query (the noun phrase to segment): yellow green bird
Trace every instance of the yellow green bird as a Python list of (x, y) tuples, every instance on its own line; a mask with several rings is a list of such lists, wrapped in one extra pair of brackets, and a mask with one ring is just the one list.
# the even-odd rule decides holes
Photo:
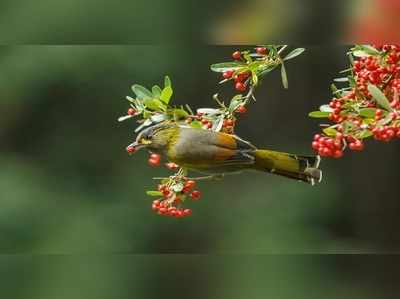
[(320, 161), (320, 156), (304, 156), (262, 149), (258, 149), (250, 143), (234, 135), (181, 125), (171, 123), (153, 126), (146, 129), (139, 133), (135, 142), (131, 145), (138, 149), (144, 147), (155, 153), (165, 156), (169, 161), (191, 170), (206, 174), (223, 174), (242, 171), (243, 170), (255, 170), (283, 176), (289, 178), (306, 182), (313, 185), (322, 180), (322, 173), (318, 168)]

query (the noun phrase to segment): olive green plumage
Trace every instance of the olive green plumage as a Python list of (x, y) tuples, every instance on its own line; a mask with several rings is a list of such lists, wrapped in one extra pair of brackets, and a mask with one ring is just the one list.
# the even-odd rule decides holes
[(144, 146), (152, 151), (166, 156), (169, 161), (177, 163), (183, 167), (203, 173), (212, 174), (221, 174), (251, 169), (279, 175), (313, 184), (321, 181), (322, 173), (318, 168), (320, 160), (318, 156), (302, 156), (267, 150), (259, 150), (249, 142), (245, 141), (234, 135), (183, 126), (179, 126), (172, 124), (165, 124), (149, 128), (140, 133), (136, 142), (136, 146)]

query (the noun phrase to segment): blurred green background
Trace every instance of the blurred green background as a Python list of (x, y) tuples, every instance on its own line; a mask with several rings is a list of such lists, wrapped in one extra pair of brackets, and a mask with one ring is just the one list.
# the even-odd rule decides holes
[[(117, 118), (127, 110), (126, 95), (133, 95), (129, 87), (135, 83), (149, 86), (162, 82), (164, 75), (169, 75), (174, 83), (174, 103), (202, 107), (213, 105), (212, 95), (217, 92), (227, 100), (232, 94), (232, 86), (218, 87), (218, 75), (209, 71), (209, 64), (228, 60), (233, 50), (247, 48), (243, 46), (205, 46), (198, 42), (205, 41), (216, 44), (270, 43), (285, 40), (307, 48), (307, 52), (287, 65), (290, 89), (285, 91), (281, 86), (279, 71), (267, 76), (257, 92), (258, 100), (240, 120), (237, 134), (261, 147), (307, 154), (311, 153), (310, 142), (318, 127), (318, 122), (307, 117), (307, 113), (330, 99), (329, 85), (338, 72), (347, 67), (346, 46), (333, 46), (340, 41), (363, 41), (380, 39), (382, 32), (388, 32), (398, 38), (399, 33), (393, 29), (400, 18), (389, 0), (322, 1), (258, 0), (243, 2), (206, 0), (194, 5), (189, 1), (134, 1), (127, 3), (100, 1), (50, 1), (28, 2), (3, 0), (0, 12), (0, 43), (0, 60), (0, 292), (6, 298), (153, 298), (182, 296), (195, 298), (398, 298), (396, 259), (386, 255), (400, 250), (398, 185), (399, 145), (397, 141), (389, 145), (371, 141), (362, 153), (350, 154), (338, 161), (323, 160), (324, 182), (315, 187), (259, 173), (250, 173), (228, 177), (220, 182), (201, 183), (203, 198), (192, 206), (194, 213), (190, 218), (177, 220), (157, 216), (150, 210), (151, 200), (143, 192), (154, 187), (153, 176), (166, 174), (165, 170), (148, 168), (144, 151), (129, 157), (124, 149), (134, 138), (134, 122), (117, 123)], [(382, 25), (379, 32), (370, 31), (366, 24)], [(81, 45), (95, 44), (132, 43), (138, 45)], [(20, 44), (82, 44), (52, 46)]]
[[(366, 279), (351, 285), (341, 284), (348, 266), (333, 263), (334, 258), (309, 257), (302, 254), (357, 253), (396, 253), (400, 247), (397, 186), (398, 142), (388, 145), (370, 141), (364, 153), (350, 154), (340, 160), (323, 160), (322, 167), (325, 174), (323, 183), (315, 187), (260, 173), (250, 173), (228, 177), (220, 182), (205, 182), (199, 185), (204, 194), (201, 201), (192, 205), (195, 214), (190, 218), (177, 220), (157, 216), (150, 210), (151, 200), (143, 192), (155, 187), (151, 177), (165, 174), (165, 170), (148, 168), (146, 152), (140, 152), (129, 158), (124, 149), (134, 138), (134, 122), (117, 123), (117, 118), (127, 110), (126, 95), (133, 95), (129, 88), (134, 82), (149, 86), (155, 83), (161, 83), (165, 74), (170, 75), (175, 89), (174, 100), (177, 104), (189, 103), (192, 107), (206, 107), (214, 105), (211, 95), (218, 91), (224, 99), (233, 95), (231, 86), (217, 87), (218, 75), (209, 71), (209, 64), (226, 60), (237, 46), (190, 46), (27, 46), (1, 47), (1, 99), (0, 238), (1, 254), (41, 255), (44, 261), (28, 260), (29, 272), (36, 278), (22, 288), (22, 298), (53, 298), (55, 290), (46, 287), (48, 279), (55, 288), (68, 289), (67, 285), (73, 281), (89, 294), (81, 298), (107, 298), (106, 294), (119, 291), (121, 297), (129, 288), (148, 294), (153, 280), (163, 280), (172, 269), (179, 272), (175, 279), (186, 279), (185, 271), (195, 271), (194, 281), (228, 284), (237, 281), (244, 285), (239, 291), (233, 289), (230, 297), (243, 298), (245, 290), (254, 279), (246, 274), (249, 269), (258, 269), (267, 278), (288, 277), (288, 282), (272, 283), (271, 295), (283, 287), (284, 293), (275, 298), (292, 298), (299, 288), (286, 285), (293, 275), (308, 299), (307, 284), (317, 279), (317, 295), (325, 292), (324, 282), (330, 280), (338, 294), (353, 291), (355, 298), (373, 298), (366, 294)], [(310, 140), (318, 128), (318, 122), (307, 118), (307, 113), (330, 99), (330, 80), (347, 66), (346, 46), (309, 46), (305, 54), (287, 64), (290, 90), (283, 90), (279, 72), (274, 72), (264, 80), (257, 93), (258, 100), (240, 120), (237, 133), (258, 146), (299, 153), (310, 153)], [(214, 262), (186, 254), (224, 254), (221, 260)], [(136, 272), (131, 286), (119, 279)], [(12, 257), (6, 261), (14, 265), (8, 279), (18, 272)], [(78, 298), (74, 290), (58, 298)], [(158, 254), (181, 254), (164, 259)], [(257, 268), (258, 262), (264, 262), (271, 266)], [(232, 264), (244, 271), (231, 271)], [(216, 262), (216, 272), (207, 273)], [(133, 269), (126, 260), (135, 260)], [(18, 282), (24, 281), (24, 276), (18, 276)], [(368, 284), (367, 290), (378, 286)], [(71, 274), (80, 269), (79, 275)]]

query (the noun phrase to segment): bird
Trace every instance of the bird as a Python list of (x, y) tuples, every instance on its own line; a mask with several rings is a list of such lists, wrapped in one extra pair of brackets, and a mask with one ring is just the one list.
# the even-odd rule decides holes
[(249, 170), (254, 170), (281, 176), (292, 179), (308, 183), (313, 185), (322, 181), (322, 171), (318, 168), (321, 160), (318, 155), (310, 156), (298, 155), (265, 149), (259, 149), (249, 142), (241, 138), (236, 135), (208, 130), (201, 128), (194, 128), (188, 125), (183, 125), (175, 123), (161, 123), (163, 124), (154, 125), (145, 129), (138, 134), (135, 142), (131, 144), (135, 149), (146, 148), (153, 153), (159, 154), (165, 157), (171, 162), (175, 163), (182, 167), (199, 173), (211, 175), (222, 175)]

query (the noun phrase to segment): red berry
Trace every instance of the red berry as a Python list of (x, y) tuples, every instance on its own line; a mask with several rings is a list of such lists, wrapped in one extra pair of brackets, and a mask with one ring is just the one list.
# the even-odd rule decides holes
[(233, 70), (228, 70), (223, 73), (223, 78), (228, 79), (230, 79), (232, 76), (234, 72)]
[(265, 55), (267, 53), (267, 49), (264, 47), (257, 47), (256, 50), (257, 53), (261, 55)]
[(235, 77), (235, 82), (242, 82), (246, 80), (250, 75), (250, 73), (248, 72), (243, 72), (245, 73), (241, 73), (236, 76)]
[(167, 197), (171, 194), (170, 190), (166, 189), (165, 188), (162, 192), (162, 193), (164, 197), (165, 198), (169, 198)]
[(126, 149), (126, 151), (130, 154), (134, 153), (136, 150), (137, 149), (133, 146), (128, 146)]
[(167, 209), (166, 207), (163, 207), (159, 208), (158, 212), (159, 210), (159, 214), (164, 215), (162, 214), (166, 214), (168, 210)]
[(184, 214), (182, 209), (180, 209), (176, 210), (176, 212), (175, 217), (179, 218), (184, 217)]
[(247, 108), (243, 105), (240, 105), (236, 110), (237, 113), (241, 113), (243, 114), (247, 112)]
[(332, 154), (332, 150), (329, 148), (328, 147), (324, 147), (322, 150), (322, 156), (331, 156)]
[(127, 114), (132, 116), (136, 114), (136, 110), (133, 108), (129, 108), (127, 112)]
[(320, 147), (320, 143), (316, 141), (312, 142), (312, 148), (317, 151), (318, 151)]
[(158, 154), (150, 154), (150, 159), (159, 160), (161, 160), (161, 156)]
[(201, 195), (201, 192), (196, 190), (194, 191), (190, 194), (190, 196), (193, 200), (197, 200), (200, 199)]
[(153, 167), (158, 167), (160, 164), (160, 160), (158, 159), (154, 159), (150, 158), (148, 161), (149, 165)]
[(241, 52), (239, 51), (235, 51), (232, 55), (233, 59), (238, 60), (241, 58)]
[(165, 164), (165, 165), (168, 169), (173, 170), (177, 170), (175, 169), (179, 168), (179, 165), (175, 164), (177, 163), (170, 162), (168, 163)]
[(206, 125), (210, 122), (208, 120), (203, 118), (201, 121), (201, 123), (204, 125)]
[(196, 184), (196, 182), (192, 180), (188, 180), (184, 185), (184, 189), (186, 189), (190, 190), (194, 188)]
[(341, 158), (343, 155), (343, 151), (341, 150), (337, 150), (333, 153), (333, 157), (336, 158)]
[(224, 125), (225, 127), (232, 126), (234, 125), (234, 121), (231, 119), (227, 119), (224, 121)]
[(319, 134), (315, 134), (314, 137), (314, 141), (318, 141), (321, 137), (321, 135)]
[(241, 82), (237, 82), (235, 85), (235, 89), (242, 92), (246, 90), (246, 88), (247, 88), (245, 84)]
[(192, 214), (192, 210), (190, 209), (187, 209), (183, 210), (183, 215), (186, 216), (190, 216)]

